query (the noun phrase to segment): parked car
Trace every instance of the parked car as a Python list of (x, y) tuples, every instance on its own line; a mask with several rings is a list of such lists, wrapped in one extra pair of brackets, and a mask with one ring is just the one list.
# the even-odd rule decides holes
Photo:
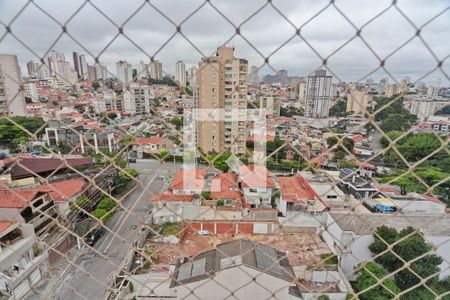
[(95, 245), (95, 244), (100, 238), (103, 234), (103, 229), (93, 229), (85, 239), (86, 244), (90, 245), (91, 246)]
[(136, 158), (128, 158), (128, 162), (131, 163), (136, 163)]

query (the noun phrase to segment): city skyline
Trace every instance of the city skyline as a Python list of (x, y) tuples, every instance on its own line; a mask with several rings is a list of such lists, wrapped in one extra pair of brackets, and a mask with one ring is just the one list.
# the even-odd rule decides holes
[[(175, 75), (175, 64), (178, 59), (184, 61), (187, 67), (195, 65), (203, 56), (207, 57), (223, 44), (235, 47), (237, 56), (249, 59), (249, 66), (263, 67), (265, 58), (282, 45), (281, 49), (269, 58), (270, 65), (276, 70), (285, 69), (291, 75), (308, 76), (320, 67), (322, 62), (308, 45), (295, 34), (295, 29), (274, 8), (278, 8), (296, 27), (303, 24), (326, 4), (320, 3), (305, 3), (287, 10), (285, 1), (276, 1), (272, 5), (267, 5), (253, 18), (241, 26), (240, 35), (235, 35), (236, 29), (218, 14), (210, 4), (203, 6), (181, 26), (181, 30), (192, 45), (181, 34), (176, 34), (161, 51), (157, 51), (175, 32), (176, 27), (146, 3), (124, 27), (123, 31), (131, 40), (120, 35), (99, 58), (100, 62), (106, 65), (110, 73), (115, 74), (115, 62), (125, 59), (135, 66), (141, 61), (150, 62), (150, 57), (156, 53), (155, 59), (160, 60), (168, 74)], [(52, 49), (63, 53), (68, 57), (74, 52), (86, 54), (86, 62), (94, 63), (92, 55), (97, 56), (119, 31), (88, 3), (67, 25), (67, 31), (87, 49), (82, 48), (65, 35), (50, 49), (61, 30), (60, 26), (41, 12), (31, 3), (11, 25), (11, 30), (19, 39), (27, 41), (27, 45), (40, 56)], [(355, 35), (356, 31), (340, 14), (335, 7), (330, 6), (301, 29), (301, 35), (321, 56), (325, 57), (343, 45)], [(416, 31), (395, 8), (390, 8), (361, 31), (362, 36), (375, 52), (383, 58), (414, 36)], [(327, 60), (327, 66), (338, 79), (345, 81), (358, 81), (379, 66), (379, 62), (360, 39), (356, 37)], [(395, 79), (399, 80), (409, 75), (414, 81), (431, 71), (438, 64), (417, 36), (386, 61), (385, 66)], [(440, 37), (450, 26), (447, 10), (421, 30), (425, 42), (431, 46), (438, 59), (445, 60), (449, 41)], [(420, 26), (444, 9), (445, 1), (439, 1), (425, 6), (425, 1), (412, 1), (398, 4), (413, 22)], [(351, 2), (337, 2), (337, 7), (343, 11), (357, 27), (362, 27), (363, 22), (389, 6), (388, 2), (381, 1), (368, 11)], [(225, 7), (220, 3), (211, 2), (235, 24), (239, 24), (265, 3), (251, 4), (234, 3)], [(0, 43), (0, 53), (17, 54), (23, 71), (28, 60), (39, 60), (8, 34)], [(177, 24), (198, 7), (196, 3), (185, 4), (185, 9), (174, 9), (174, 2), (154, 3)], [(62, 6), (46, 1), (39, 1), (39, 5), (53, 16), (58, 11), (56, 19), (62, 23), (78, 8), (76, 3)], [(127, 11), (117, 11), (101, 2), (93, 3), (119, 25), (132, 13)], [(22, 3), (1, 3), (0, 21), (8, 25), (13, 14), (17, 13)], [(437, 70), (421, 80), (432, 84), (439, 79), (447, 81), (448, 76)], [(390, 76), (381, 70), (369, 76), (377, 80)], [(260, 76), (275, 73), (265, 65), (259, 72)], [(325, 22), (333, 21), (333, 32), (328, 31)], [(32, 18), (34, 32), (25, 30)], [(448, 75), (449, 61), (444, 61), (442, 67)], [(140, 2), (130, 4), (129, 10), (135, 10)], [(204, 29), (202, 22), (215, 25)], [(88, 30), (90, 26), (95, 26), (96, 30)], [(1, 35), (6, 28), (0, 28)], [(143, 50), (138, 49), (130, 40)], [(359, 13), (353, 13), (357, 7)]]

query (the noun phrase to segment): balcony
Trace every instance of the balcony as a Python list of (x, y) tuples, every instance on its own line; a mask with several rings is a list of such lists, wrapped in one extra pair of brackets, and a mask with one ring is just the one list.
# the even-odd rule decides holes
[(43, 251), (40, 255), (35, 257), (31, 260), (22, 268), (21, 268), (19, 272), (11, 271), (7, 271), (0, 274), (0, 280), (7, 284), (10, 289), (14, 289), (29, 276), (33, 272), (45, 261), (48, 260), (48, 251)]

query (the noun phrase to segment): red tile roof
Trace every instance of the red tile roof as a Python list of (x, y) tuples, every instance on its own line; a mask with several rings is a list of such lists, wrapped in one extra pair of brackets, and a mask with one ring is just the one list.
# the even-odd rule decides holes
[(194, 168), (190, 169), (181, 169), (177, 171), (170, 185), (169, 189), (174, 190), (174, 189), (181, 190), (185, 189), (188, 190), (202, 190), (204, 186), (204, 179), (207, 173), (207, 169), (203, 168)]
[(0, 234), (4, 232), (13, 225), (16, 223), (9, 221), (0, 221)]
[(264, 188), (273, 188), (274, 184), (273, 180), (269, 176), (269, 172), (266, 167), (262, 166), (244, 166), (239, 166), (239, 176), (242, 182), (242, 187), (259, 188), (257, 187)]
[(213, 177), (211, 181), (211, 188), (210, 186), (211, 194), (211, 198), (216, 200), (217, 199), (237, 199), (241, 198), (241, 193), (238, 186), (237, 179), (237, 175), (233, 173), (223, 173)]
[(170, 202), (171, 201), (184, 201), (189, 202), (193, 201), (194, 197), (194, 195), (186, 194), (155, 194), (151, 196), (150, 201)]
[(359, 134), (358, 135), (354, 135), (353, 137), (350, 138), (355, 142), (360, 142), (364, 140), (365, 139), (363, 135)]
[(135, 145), (140, 145), (155, 144), (159, 144), (165, 141), (166, 139), (161, 137), (157, 137), (156, 136), (152, 137), (148, 137), (150, 138), (143, 137), (139, 137), (135, 138), (133, 142), (130, 144)]
[(35, 189), (31, 190), (11, 189), (0, 189), (0, 208), (23, 208), (27, 206), (29, 202), (35, 199), (40, 192), (40, 191)]
[(58, 202), (63, 202), (69, 200), (73, 197), (81, 192), (86, 184), (85, 180), (82, 178), (77, 178), (53, 183), (48, 185), (49, 191), (50, 189), (49, 195), (52, 200)]
[(13, 179), (35, 176), (37, 174), (54, 171), (55, 170), (61, 170), (65, 169), (69, 166), (73, 167), (78, 166), (88, 165), (93, 162), (93, 158), (66, 158), (62, 159), (56, 158), (26, 157), (22, 157), (18, 162), (18, 163), (12, 166), (11, 175)]
[(288, 202), (298, 202), (311, 201), (317, 199), (319, 201), (320, 197), (313, 189), (309, 184), (306, 179), (299, 175), (297, 175), (290, 177), (278, 177), (278, 180), (280, 187), (281, 194), (284, 200)]

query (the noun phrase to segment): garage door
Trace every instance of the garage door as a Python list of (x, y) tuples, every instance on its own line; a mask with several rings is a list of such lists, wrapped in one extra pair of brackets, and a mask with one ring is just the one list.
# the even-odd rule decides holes
[(30, 277), (31, 284), (34, 285), (41, 279), (41, 273), (39, 268), (37, 269), (31, 273), (29, 279)]
[(25, 295), (30, 289), (30, 287), (27, 279), (23, 279), (25, 280), (19, 284), (14, 290), (14, 294), (16, 299), (23, 299)]

